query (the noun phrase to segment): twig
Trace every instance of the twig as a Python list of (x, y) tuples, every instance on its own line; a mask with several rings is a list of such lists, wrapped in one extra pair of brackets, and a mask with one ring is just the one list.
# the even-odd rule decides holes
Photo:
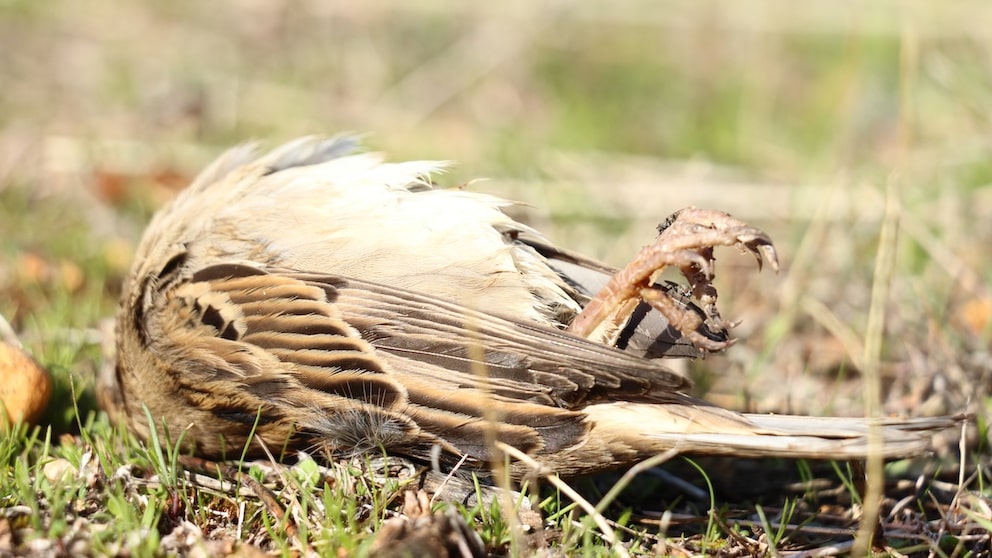
[(240, 483), (246, 486), (258, 497), (277, 520), (285, 523), (286, 534), (290, 537), (295, 537), (297, 532), (296, 525), (292, 518), (288, 517), (274, 492), (252, 477), (237, 467), (192, 456), (179, 456), (179, 463), (186, 469), (211, 474), (220, 474), (234, 478)]
[(436, 499), (439, 495), (443, 493), (444, 489), (453, 478), (456, 473), (468, 458), (468, 454), (464, 454), (447, 475), (441, 483), (436, 489), (429, 503), (429, 507), (433, 507)]
[(843, 555), (849, 553), (855, 544), (854, 540), (844, 542), (822, 547), (817, 549), (803, 551), (795, 553), (788, 553), (782, 552), (780, 555), (791, 558), (813, 558)]
[(12, 326), (10, 324), (2, 314), (0, 314), (0, 339), (17, 348), (21, 348), (22, 345)]

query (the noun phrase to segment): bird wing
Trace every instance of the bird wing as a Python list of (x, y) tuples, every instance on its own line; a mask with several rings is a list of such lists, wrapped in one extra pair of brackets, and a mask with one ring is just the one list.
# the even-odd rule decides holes
[[(690, 381), (656, 363), (550, 328), (476, 312), (457, 303), (360, 280), (238, 263), (211, 265), (192, 273), (186, 280), (147, 285), (166, 289), (152, 308), (143, 312), (146, 335), (149, 352), (161, 355), (159, 362), (182, 372), (172, 374), (180, 386), (163, 390), (159, 397), (139, 396), (137, 400), (159, 402), (170, 397), (186, 397), (174, 405), (162, 404), (157, 413), (183, 415), (172, 421), (177, 425), (193, 417), (185, 409), (193, 408), (230, 427), (213, 430), (229, 433), (228, 447), (237, 442), (236, 435), (260, 416), (265, 419), (258, 432), (269, 446), (286, 444), (286, 422), (294, 424), (302, 441), (349, 453), (377, 448), (427, 459), (433, 446), (441, 446), (448, 462), (466, 454), (477, 462), (487, 461), (493, 437), (532, 453), (549, 453), (580, 444), (589, 430), (583, 407), (603, 401), (679, 401)], [(199, 451), (211, 454), (212, 441), (197, 440)]]

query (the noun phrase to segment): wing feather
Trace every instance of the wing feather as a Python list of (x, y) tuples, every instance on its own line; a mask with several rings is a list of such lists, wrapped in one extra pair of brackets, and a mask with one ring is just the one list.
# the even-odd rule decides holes
[[(665, 390), (688, 382), (661, 367), (549, 328), (533, 327), (475, 313), (436, 299), (350, 279), (241, 264), (216, 264), (197, 271), (187, 280), (167, 284), (175, 296), (165, 298), (182, 308), (158, 309), (152, 315), (173, 317), (188, 314), (182, 341), (208, 350), (187, 350), (179, 360), (187, 364), (181, 382), (190, 394), (184, 402), (221, 420), (242, 424), (257, 416), (259, 404), (277, 403), (302, 436), (334, 451), (343, 448), (366, 450), (380, 446), (416, 457), (428, 458), (434, 445), (442, 448), (447, 464), (465, 455), (478, 464), (491, 458), (486, 440), (498, 439), (530, 452), (544, 452), (582, 444), (590, 427), (579, 407), (595, 393), (629, 384), (632, 395), (639, 397), (653, 389)], [(237, 376), (241, 391), (226, 399), (206, 396), (220, 388), (202, 382), (217, 374)], [(552, 346), (574, 348), (585, 355), (576, 364), (557, 355)], [(159, 349), (180, 350), (162, 339)], [(499, 416), (492, 416), (493, 402), (499, 403)], [(190, 363), (193, 359), (206, 357), (209, 361)], [(282, 423), (276, 433), (286, 436)]]
[[(567, 408), (580, 408), (584, 405), (603, 400), (667, 401), (672, 393), (689, 387), (689, 381), (660, 364), (547, 327), (484, 314), (426, 295), (401, 291), (364, 281), (348, 279), (346, 285), (339, 289), (337, 306), (345, 320), (361, 331), (363, 336), (377, 349), (414, 360), (422, 360), (451, 370), (454, 375), (470, 373), (473, 367), (484, 370), (489, 377), (549, 388), (558, 405)], [(321, 281), (318, 276), (306, 276), (307, 281)]]

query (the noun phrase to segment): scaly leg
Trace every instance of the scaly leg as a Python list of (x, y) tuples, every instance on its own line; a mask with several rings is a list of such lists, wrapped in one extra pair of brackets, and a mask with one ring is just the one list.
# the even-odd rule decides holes
[[(777, 272), (778, 259), (770, 238), (763, 232), (723, 212), (689, 207), (675, 213), (659, 226), (659, 234), (654, 243), (643, 248), (628, 265), (615, 274), (608, 283), (586, 306), (569, 327), (570, 332), (591, 339), (609, 338), (610, 333), (619, 330), (629, 317), (637, 300), (643, 300), (659, 312), (696, 346), (707, 351), (719, 351), (730, 345), (733, 341), (716, 341), (698, 333), (697, 329), (704, 321), (714, 330), (726, 329), (735, 325), (722, 320), (716, 306), (717, 292), (712, 282), (714, 275), (713, 246), (736, 246), (743, 251), (754, 254), (760, 270), (765, 259)], [(669, 289), (654, 288), (654, 278), (667, 266), (677, 266), (688, 281), (688, 291), (705, 313), (705, 319), (679, 302)]]

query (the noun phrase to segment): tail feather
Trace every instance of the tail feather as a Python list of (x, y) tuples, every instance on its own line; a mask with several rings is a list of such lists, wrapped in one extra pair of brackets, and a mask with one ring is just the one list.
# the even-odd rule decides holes
[[(659, 453), (674, 448), (685, 454), (762, 458), (769, 457), (819, 459), (857, 459), (876, 454), (889, 459), (910, 457), (925, 453), (930, 449), (932, 435), (962, 421), (964, 416), (910, 419), (882, 419), (873, 422), (863, 418), (827, 418), (784, 415), (741, 414), (706, 405), (695, 406), (622, 403), (589, 406), (586, 410), (594, 424), (593, 435), (610, 441), (617, 454), (633, 450), (643, 456)], [(881, 435), (877, 440), (870, 435), (872, 425), (876, 425)]]
[(743, 414), (745, 418), (761, 428), (775, 432), (793, 434), (809, 434), (811, 431), (822, 437), (835, 437), (864, 436), (872, 424), (877, 424), (886, 432), (918, 436), (922, 433), (929, 434), (952, 427), (968, 417), (961, 415), (901, 419), (897, 418), (881, 418), (875, 421), (860, 418), (840, 417), (819, 417), (765, 414)]

